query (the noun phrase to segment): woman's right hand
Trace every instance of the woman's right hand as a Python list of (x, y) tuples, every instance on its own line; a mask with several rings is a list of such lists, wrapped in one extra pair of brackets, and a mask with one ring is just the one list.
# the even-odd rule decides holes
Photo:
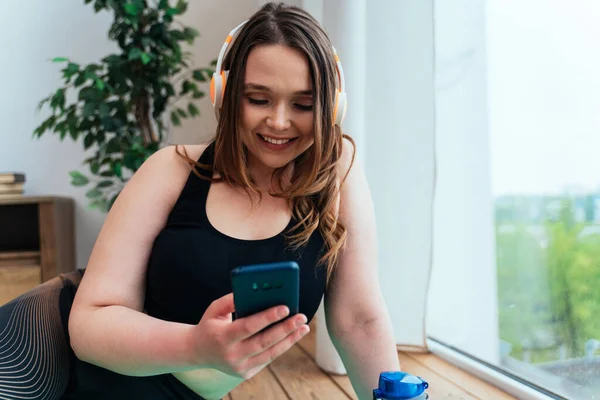
[[(195, 357), (202, 366), (217, 369), (227, 374), (248, 380), (276, 358), (285, 352), (309, 332), (306, 315), (298, 314), (283, 321), (288, 316), (289, 310), (284, 306), (277, 306), (244, 318), (239, 318), (232, 322), (232, 314), (234, 310), (233, 294), (231, 293), (214, 301), (208, 308), (194, 331), (192, 340)], [(262, 332), (264, 328), (275, 324)]]

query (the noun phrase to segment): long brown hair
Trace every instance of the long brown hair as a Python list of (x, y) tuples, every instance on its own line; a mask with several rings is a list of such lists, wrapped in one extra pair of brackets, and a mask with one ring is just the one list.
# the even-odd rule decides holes
[[(341, 186), (346, 176), (340, 179), (337, 169), (342, 155), (343, 137), (347, 138), (355, 148), (354, 141), (333, 124), (335, 94), (338, 79), (331, 42), (316, 20), (308, 13), (300, 8), (279, 3), (267, 3), (249, 19), (236, 36), (224, 60), (224, 70), (229, 70), (228, 78), (216, 131), (213, 166), (204, 166), (177, 151), (187, 161), (194, 166), (215, 171), (219, 177), (215, 180), (242, 187), (249, 193), (260, 194), (247, 169), (247, 151), (240, 135), (241, 127), (240, 102), (244, 91), (246, 62), (249, 53), (254, 46), (275, 44), (288, 46), (302, 51), (307, 57), (311, 74), (314, 106), (314, 144), (293, 161), (294, 167), (289, 184), (283, 185), (283, 172), (287, 167), (275, 169), (272, 180), (280, 190), (270, 191), (271, 195), (288, 199), (293, 205), (293, 214), (297, 223), (287, 237), (291, 248), (298, 248), (307, 243), (311, 235), (318, 229), (325, 242), (325, 250), (318, 264), (326, 265), (328, 283), (337, 263), (339, 253), (346, 241), (346, 228), (338, 219), (337, 206)], [(194, 168), (194, 173), (200, 177), (205, 177)]]

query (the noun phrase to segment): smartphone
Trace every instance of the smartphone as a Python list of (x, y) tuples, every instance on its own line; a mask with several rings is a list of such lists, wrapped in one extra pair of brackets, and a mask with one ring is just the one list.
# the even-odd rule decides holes
[(231, 273), (231, 281), (235, 308), (234, 319), (246, 317), (275, 306), (286, 305), (290, 311), (289, 316), (297, 314), (299, 307), (299, 266), (295, 261), (284, 262), (243, 266), (234, 269)]

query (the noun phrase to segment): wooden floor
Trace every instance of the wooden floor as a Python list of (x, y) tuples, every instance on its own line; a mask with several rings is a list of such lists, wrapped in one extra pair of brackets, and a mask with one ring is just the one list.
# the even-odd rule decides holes
[[(301, 400), (318, 400), (357, 399), (347, 376), (336, 376), (325, 373), (314, 363), (314, 325), (311, 333), (295, 346), (250, 380), (245, 382), (229, 394), (224, 400), (282, 400), (286, 399)], [(515, 398), (481, 380), (476, 378), (431, 354), (398, 352), (402, 370), (422, 377), (429, 382), (430, 387), (427, 391), (433, 400), (446, 399), (467, 399), (502, 400)]]

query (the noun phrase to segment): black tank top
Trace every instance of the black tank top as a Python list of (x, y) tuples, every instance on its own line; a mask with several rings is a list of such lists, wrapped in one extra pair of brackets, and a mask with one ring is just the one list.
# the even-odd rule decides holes
[[(210, 183), (191, 172), (164, 228), (155, 240), (148, 264), (145, 309), (149, 315), (165, 320), (184, 323), (197, 324), (210, 304), (215, 300), (231, 292), (230, 271), (237, 266), (252, 264), (294, 260), (300, 265), (300, 298), (299, 311), (312, 320), (325, 291), (325, 267), (316, 265), (322, 255), (324, 241), (319, 233), (315, 232), (304, 247), (296, 251), (290, 251), (287, 247), (283, 233), (292, 228), (296, 222), (292, 220), (284, 232), (264, 240), (249, 241), (232, 238), (216, 230), (209, 222), (206, 215), (206, 200)], [(135, 399), (160, 400), (204, 400), (195, 393), (171, 374), (166, 374), (144, 377), (125, 376), (77, 359), (73, 353), (69, 387), (62, 400), (126, 400)], [(200, 163), (212, 165), (214, 156), (214, 145), (210, 145), (200, 157)]]
[[(219, 231), (209, 222), (206, 212), (206, 201), (211, 182), (200, 178), (191, 172), (177, 201), (169, 216), (165, 227), (155, 239), (148, 265), (145, 306), (147, 314), (165, 320), (193, 324), (197, 324), (213, 301), (231, 292), (230, 271), (238, 266), (285, 261), (296, 261), (300, 268), (300, 288), (299, 309), (310, 321), (316, 312), (325, 291), (326, 267), (317, 263), (323, 253), (324, 241), (319, 232), (315, 231), (305, 246), (295, 251), (289, 249), (284, 234), (289, 233), (295, 224), (294, 217), (283, 232), (270, 238), (259, 240), (242, 240), (228, 236)], [(214, 142), (203, 153), (198, 162), (212, 166), (214, 158)], [(212, 172), (200, 170), (204, 175), (212, 177)]]

